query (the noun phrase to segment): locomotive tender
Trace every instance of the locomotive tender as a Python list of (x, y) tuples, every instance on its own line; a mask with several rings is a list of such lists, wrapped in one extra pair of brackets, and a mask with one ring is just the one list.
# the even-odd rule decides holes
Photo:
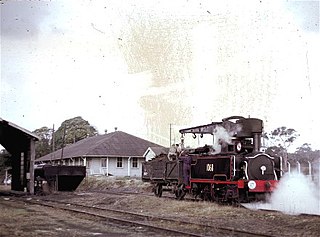
[[(161, 197), (163, 191), (170, 191), (175, 194), (177, 199), (183, 199), (186, 193), (192, 194), (195, 198), (226, 203), (231, 203), (248, 202), (252, 200), (259, 200), (264, 198), (266, 194), (273, 191), (282, 175), (282, 161), (281, 157), (275, 157), (261, 151), (261, 138), (263, 130), (263, 121), (256, 118), (246, 118), (239, 116), (234, 116), (223, 119), (221, 122), (213, 122), (209, 124), (178, 130), (181, 134), (181, 149), (175, 153), (169, 152), (168, 156), (164, 155), (157, 157), (150, 161), (144, 162), (142, 168), (142, 180), (152, 182), (154, 185), (153, 191), (156, 196)], [(191, 133), (194, 139), (198, 136), (202, 138), (205, 134), (209, 134), (213, 136), (213, 144), (194, 149), (184, 148), (184, 136)]]

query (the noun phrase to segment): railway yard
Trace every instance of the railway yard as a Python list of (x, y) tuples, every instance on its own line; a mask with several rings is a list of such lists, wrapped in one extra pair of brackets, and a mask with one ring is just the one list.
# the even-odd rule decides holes
[(319, 236), (320, 216), (308, 215), (288, 215), (276, 212), (266, 211), (254, 211), (239, 207), (223, 206), (208, 202), (179, 201), (165, 197), (159, 198), (152, 195), (150, 185), (139, 180), (124, 180), (107, 179), (98, 181), (85, 180), (76, 192), (57, 192), (46, 196), (11, 195), (6, 191), (1, 191), (0, 202), (0, 236)]

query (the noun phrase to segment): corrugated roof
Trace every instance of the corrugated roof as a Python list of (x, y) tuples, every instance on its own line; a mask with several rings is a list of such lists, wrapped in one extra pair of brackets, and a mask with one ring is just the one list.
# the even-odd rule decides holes
[(39, 136), (38, 136), (35, 134), (29, 131), (28, 130), (21, 127), (9, 121), (5, 120), (0, 117), (0, 124), (5, 124), (12, 127), (13, 128), (14, 128), (21, 131), (22, 132), (28, 136), (34, 138), (36, 140), (40, 140)]
[(63, 150), (63, 157), (61, 157), (62, 153), (62, 149), (56, 151), (39, 158), (35, 161), (40, 161), (55, 160), (63, 158), (82, 157), (98, 156), (105, 157), (109, 156), (124, 157), (142, 157), (145, 151), (150, 147), (156, 147), (165, 148), (162, 146), (126, 133), (121, 131), (116, 131), (111, 133), (87, 138), (79, 141), (73, 144), (66, 146)]

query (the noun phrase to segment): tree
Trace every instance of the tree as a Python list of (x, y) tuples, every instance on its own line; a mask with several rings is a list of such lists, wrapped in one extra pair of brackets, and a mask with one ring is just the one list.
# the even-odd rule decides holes
[(94, 136), (98, 134), (98, 132), (94, 127), (90, 125), (88, 121), (84, 120), (81, 116), (77, 116), (79, 117), (72, 118), (64, 121), (58, 129), (54, 134), (55, 146), (56, 149), (59, 149), (69, 144), (72, 144), (78, 141), (88, 137)]
[[(288, 156), (287, 152), (289, 148), (299, 135), (295, 129), (289, 128), (283, 126), (278, 128), (277, 128), (270, 133), (265, 133), (264, 132), (263, 137), (267, 139), (273, 146), (267, 149), (267, 152), (273, 150), (279, 152), (274, 154), (284, 157), (284, 165), (285, 169), (287, 168), (287, 164)], [(275, 149), (276, 146), (279, 149)]]
[(278, 147), (280, 146), (271, 146), (266, 149), (266, 153), (267, 153), (273, 156), (283, 156), (280, 154), (284, 154), (286, 152), (284, 148), (282, 146)]
[(303, 145), (297, 148), (294, 154), (292, 154), (292, 158), (297, 161), (302, 162), (302, 161), (309, 162), (307, 161), (311, 162), (319, 158), (319, 151), (313, 151), (311, 147), (311, 144), (307, 143), (304, 143)]
[(302, 146), (297, 148), (295, 153), (310, 153), (312, 151), (311, 144), (307, 143), (304, 143)]
[(6, 169), (11, 167), (11, 154), (7, 151), (4, 149), (0, 151), (0, 174), (1, 180), (0, 180), (2, 183), (2, 177), (4, 176), (5, 172)]
[(36, 134), (36, 135), (40, 137), (39, 141), (36, 142), (35, 146), (36, 158), (38, 158), (50, 153), (52, 150), (52, 137), (53, 129), (49, 129), (48, 127), (44, 126), (32, 132)]
[(300, 136), (295, 129), (290, 128), (286, 128), (285, 125), (274, 130), (269, 134), (269, 138), (272, 139), (274, 145), (283, 147), (287, 150), (292, 144), (297, 137)]

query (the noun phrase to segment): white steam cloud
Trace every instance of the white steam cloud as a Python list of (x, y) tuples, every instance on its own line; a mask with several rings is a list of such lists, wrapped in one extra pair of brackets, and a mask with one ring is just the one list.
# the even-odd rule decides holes
[(238, 127), (231, 129), (227, 129), (221, 126), (217, 126), (214, 130), (214, 137), (215, 135), (214, 141), (213, 148), (215, 151), (215, 153), (217, 153), (221, 152), (221, 144), (224, 143), (231, 144), (233, 136), (238, 132), (239, 132), (240, 128)]
[(275, 209), (288, 214), (299, 214), (303, 213), (320, 215), (320, 202), (319, 189), (317, 189), (316, 184), (310, 180), (310, 178), (302, 174), (301, 174), (295, 172), (290, 174), (288, 173), (283, 176), (276, 190), (272, 195), (270, 200), (271, 208)]
[(221, 146), (225, 144), (232, 144), (232, 140), (235, 134), (241, 130), (241, 127), (238, 125), (234, 126), (230, 125), (225, 128), (225, 127), (218, 125), (213, 129), (213, 134), (202, 134), (204, 135), (197, 134), (196, 137), (190, 136), (192, 135), (184, 137), (184, 143), (188, 145), (186, 146), (193, 147), (198, 147), (206, 145), (212, 146), (213, 150), (211, 153), (214, 154), (221, 152)]
[(245, 207), (252, 209), (261, 209), (276, 210), (282, 212), (286, 214), (294, 215), (303, 214), (311, 214), (320, 215), (320, 200), (319, 187), (308, 177), (299, 173), (295, 172), (293, 173), (286, 173), (282, 178), (279, 183), (277, 188), (272, 194), (268, 203), (256, 203), (244, 204)]

